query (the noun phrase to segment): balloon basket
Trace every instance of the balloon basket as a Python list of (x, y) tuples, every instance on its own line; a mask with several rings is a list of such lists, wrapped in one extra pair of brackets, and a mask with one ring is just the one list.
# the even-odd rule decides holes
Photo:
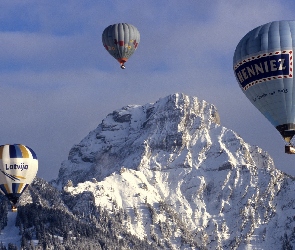
[(285, 153), (290, 154), (295, 154), (295, 147), (291, 145), (286, 145), (285, 148)]
[(11, 205), (11, 212), (17, 212), (17, 206), (12, 204)]

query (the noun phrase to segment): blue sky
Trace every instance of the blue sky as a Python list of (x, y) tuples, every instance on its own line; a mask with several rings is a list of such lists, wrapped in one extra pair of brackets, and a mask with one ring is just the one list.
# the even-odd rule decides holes
[[(0, 4), (0, 132), (1, 144), (21, 143), (29, 146), (35, 150), (39, 159), (39, 177), (49, 180), (56, 178), (62, 161), (67, 159), (68, 153), (73, 145), (77, 144), (111, 112), (129, 104), (144, 104), (154, 102), (160, 98), (178, 92), (197, 97), (215, 105), (220, 113), (221, 125), (233, 130), (242, 136), (246, 142), (256, 145), (269, 152), (274, 159), (276, 167), (291, 175), (295, 175), (295, 156), (284, 154), (284, 142), (278, 132), (250, 103), (239, 88), (232, 69), (232, 59), (236, 45), (247, 32), (260, 25), (275, 20), (295, 20), (295, 6), (293, 1), (253, 0), (241, 1), (231, 0), (225, 1), (162, 0), (136, 1), (56, 0), (2, 0)], [(102, 46), (101, 35), (106, 26), (121, 22), (127, 22), (137, 27), (141, 34), (141, 40), (138, 49), (128, 62), (124, 71)]]

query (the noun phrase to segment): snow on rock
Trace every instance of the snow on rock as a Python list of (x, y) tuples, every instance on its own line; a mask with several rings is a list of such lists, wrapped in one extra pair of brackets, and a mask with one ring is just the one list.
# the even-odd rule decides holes
[(99, 181), (125, 166), (129, 169), (137, 170), (142, 167), (157, 170), (163, 170), (168, 168), (181, 167), (190, 167), (195, 163), (192, 154), (200, 154), (199, 158), (203, 157), (203, 149), (211, 146), (209, 131), (219, 129), (219, 116), (215, 107), (203, 101), (199, 101), (196, 97), (190, 97), (183, 94), (175, 94), (159, 100), (153, 104), (147, 104), (142, 106), (134, 105), (129, 105), (108, 115), (96, 129), (90, 132), (88, 136), (70, 150), (68, 161), (63, 162), (58, 176), (57, 183), (64, 186), (70, 178), (75, 185), (80, 182), (89, 180), (89, 176), (96, 178)]
[[(74, 146), (70, 151), (68, 160), (63, 162), (55, 185), (59, 186), (72, 195), (80, 194), (86, 191), (93, 193), (96, 205), (109, 209), (111, 213), (122, 208), (127, 215), (124, 223), (127, 229), (132, 233), (143, 239), (158, 241), (161, 246), (161, 239), (177, 249), (196, 249), (196, 247), (205, 246), (209, 249), (280, 249), (286, 241), (293, 241), (295, 246), (294, 191), (295, 187), (293, 179), (275, 168), (272, 158), (259, 147), (249, 145), (235, 132), (220, 125), (219, 115), (215, 106), (197, 98), (178, 93), (163, 98), (152, 104), (126, 106), (108, 115), (97, 128), (89, 133), (79, 144)], [(80, 202), (79, 209), (84, 209)]]

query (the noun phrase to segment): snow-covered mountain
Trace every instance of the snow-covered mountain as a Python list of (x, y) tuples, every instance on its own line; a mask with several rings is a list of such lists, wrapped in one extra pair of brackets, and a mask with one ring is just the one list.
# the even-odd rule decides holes
[[(154, 240), (161, 246), (172, 246), (176, 249), (194, 249), (201, 246), (210, 249), (268, 249), (275, 246), (277, 250), (285, 244), (295, 245), (294, 180), (274, 167), (272, 158), (260, 148), (248, 144), (235, 132), (220, 125), (219, 115), (215, 106), (197, 98), (177, 93), (161, 99), (154, 103), (141, 106), (129, 105), (108, 115), (97, 128), (71, 149), (68, 160), (62, 163), (56, 185), (62, 187), (73, 196), (87, 191), (93, 194), (96, 206), (101, 206), (111, 211), (122, 208), (126, 211), (128, 218), (124, 223), (128, 231), (142, 239)], [(78, 210), (84, 206), (82, 201)]]
[[(52, 235), (69, 238), (68, 231), (73, 236), (79, 235), (85, 237), (91, 234), (91, 244), (99, 244), (104, 249), (113, 249), (106, 240), (111, 238), (113, 242), (121, 242), (117, 249), (150, 249), (291, 249), (295, 244), (295, 219), (294, 178), (276, 169), (272, 159), (267, 153), (258, 147), (247, 144), (237, 133), (220, 125), (220, 119), (215, 106), (197, 98), (178, 93), (161, 99), (154, 103), (143, 105), (129, 105), (111, 113), (78, 144), (71, 149), (67, 160), (63, 162), (57, 179), (51, 182), (52, 186), (38, 179), (20, 201), (18, 224), (32, 239), (46, 230)], [(37, 216), (46, 226), (41, 230), (24, 217), (33, 211), (47, 211)], [(87, 223), (92, 233), (86, 233), (83, 223)], [(96, 243), (94, 235), (98, 234), (97, 230), (103, 235)], [(67, 216), (68, 222), (62, 222)]]
[[(131, 105), (124, 107), (109, 114), (96, 129), (90, 132), (79, 144), (74, 146), (70, 151), (68, 161), (63, 162), (57, 181), (60, 185), (65, 185), (70, 178), (74, 184), (88, 180), (90, 176), (98, 181), (100, 181), (115, 172), (125, 168), (131, 170), (142, 170), (165, 171), (170, 169), (185, 168), (190, 168), (204, 164), (206, 160), (206, 153), (208, 150), (213, 153), (211, 146), (214, 142), (216, 135), (228, 132), (219, 126), (219, 116), (214, 106), (198, 99), (181, 94), (175, 94), (159, 100), (153, 104), (147, 104), (143, 106)], [(222, 160), (216, 161), (218, 165), (221, 161)], [(210, 135), (211, 131), (216, 134)], [(222, 161), (227, 161), (225, 157)]]

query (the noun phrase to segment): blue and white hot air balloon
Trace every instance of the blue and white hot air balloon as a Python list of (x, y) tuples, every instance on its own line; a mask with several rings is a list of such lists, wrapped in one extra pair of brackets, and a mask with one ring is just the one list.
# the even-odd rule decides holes
[(30, 148), (26, 146), (20, 144), (16, 144), (12, 145), (7, 144), (0, 146), (0, 189), (9, 200), (12, 204), (13, 210), (16, 209), (16, 203), (18, 202), (19, 198), (24, 191), (33, 180), (35, 178), (38, 168), (38, 162), (37, 157), (34, 151)]
[(117, 59), (120, 64), (122, 69), (125, 69), (125, 63), (129, 58), (133, 54), (137, 48), (140, 41), (140, 34), (136, 27), (130, 24), (126, 23), (119, 23), (117, 24), (109, 25), (103, 32), (102, 37), (102, 41), (103, 45), (108, 52), (116, 59)]
[(241, 39), (236, 48), (233, 59), (233, 66), (237, 81), (243, 92), (252, 103), (271, 123), (280, 133), (288, 144), (290, 142), (295, 133), (295, 81), (293, 71), (293, 54), (295, 50), (295, 21), (275, 21), (259, 26), (248, 33)]

